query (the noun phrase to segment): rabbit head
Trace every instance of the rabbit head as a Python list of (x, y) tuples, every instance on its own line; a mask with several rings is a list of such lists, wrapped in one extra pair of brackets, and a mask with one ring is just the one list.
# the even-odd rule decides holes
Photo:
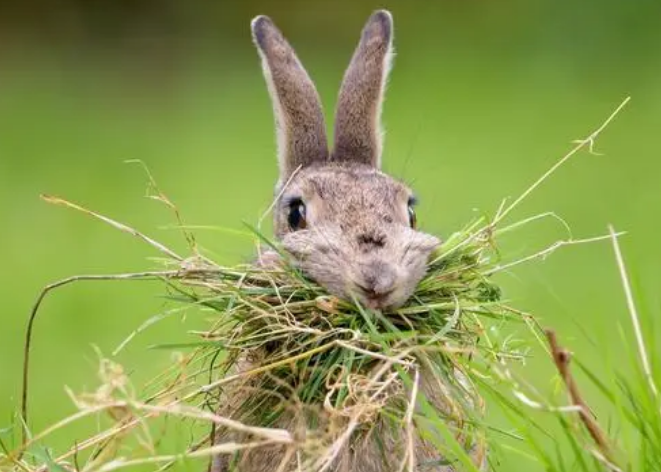
[(259, 52), (275, 115), (280, 176), (276, 189), (276, 202), (274, 208), (275, 235), (303, 272), (336, 296), (358, 302), (372, 309), (396, 308), (406, 302), (425, 273), (430, 252), (439, 244), (439, 239), (416, 230), (413, 192), (407, 185), (379, 171), (382, 142), (380, 119), (384, 91), (392, 56), (393, 17), (386, 11), (377, 11), (369, 18), (343, 80), (338, 99), (333, 148), (329, 151), (322, 108), (316, 89), (292, 48), (271, 20), (262, 15), (252, 21), (253, 38)]

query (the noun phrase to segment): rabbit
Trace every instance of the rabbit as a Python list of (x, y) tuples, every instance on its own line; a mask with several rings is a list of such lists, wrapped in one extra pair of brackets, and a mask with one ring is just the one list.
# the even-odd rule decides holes
[[(404, 304), (424, 275), (430, 254), (440, 243), (439, 239), (416, 229), (415, 197), (408, 186), (381, 171), (382, 134), (380, 120), (385, 87), (392, 61), (393, 20), (389, 11), (379, 10), (370, 15), (343, 79), (337, 105), (333, 147), (329, 149), (321, 104), (316, 88), (290, 45), (269, 17), (259, 15), (251, 23), (253, 39), (259, 53), (275, 116), (279, 178), (275, 188), (274, 235), (302, 272), (337, 297), (358, 302), (374, 310), (394, 309)], [(398, 470), (404, 454), (404, 440), (384, 431), (379, 442), (371, 436), (350, 439), (328, 470), (332, 472), (382, 472)], [(283, 448), (274, 446), (241, 453), (238, 458), (220, 454), (213, 459), (210, 470), (216, 472), (235, 470), (250, 472), (300, 470)], [(458, 466), (446, 463), (434, 447), (420, 438), (415, 438), (416, 471), (451, 472)], [(223, 393), (220, 413), (230, 416), (249, 394), (237, 389)], [(425, 376), (423, 368), (420, 388), (437, 410), (443, 408), (432, 380)], [(485, 468), (485, 448), (477, 442), (467, 448), (476, 466)], [(240, 361), (238, 371), (253, 368), (260, 361), (253, 356)], [(218, 431), (215, 442), (238, 441), (234, 433)], [(276, 427), (294, 429), (294, 419), (283, 414)], [(279, 256), (267, 252), (257, 264), (268, 265)], [(232, 470), (230, 461), (239, 465)]]

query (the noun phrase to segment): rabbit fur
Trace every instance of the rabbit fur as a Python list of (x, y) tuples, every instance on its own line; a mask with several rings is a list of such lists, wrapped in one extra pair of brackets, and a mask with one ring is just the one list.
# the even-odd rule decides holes
[[(337, 297), (356, 300), (373, 309), (395, 308), (406, 302), (423, 276), (430, 253), (440, 244), (438, 238), (415, 229), (412, 189), (381, 171), (382, 134), (380, 120), (384, 92), (393, 54), (393, 24), (390, 12), (382, 10), (373, 13), (366, 24), (342, 83), (337, 104), (333, 147), (329, 150), (321, 103), (315, 87), (291, 46), (271, 20), (265, 16), (256, 17), (251, 23), (253, 39), (259, 53), (275, 116), (279, 178), (275, 191), (274, 222), (275, 236), (303, 272)], [(379, 432), (379, 441), (371, 434), (351, 439), (327, 470), (331, 472), (382, 472), (398, 470), (405, 453), (403, 435), (388, 433), (378, 419), (371, 429)], [(235, 461), (240, 472), (282, 471), (286, 472), (298, 470), (294, 459), (280, 446), (269, 446), (242, 453)], [(458, 466), (445, 463), (433, 446), (415, 437), (416, 471), (451, 472)], [(239, 408), (249, 389), (238, 387), (222, 392), (220, 414), (231, 417)], [(422, 367), (420, 389), (436, 409), (443, 410), (439, 388)], [(231, 458), (227, 455), (217, 455), (211, 463), (211, 472), (229, 472)], [(220, 429), (215, 438), (216, 443), (246, 440), (245, 436)], [(242, 358), (235, 369), (239, 372), (257, 366), (260, 360), (253, 354)], [(470, 447), (476, 466), (484, 466), (485, 449), (477, 442)], [(283, 413), (276, 427), (295, 430), (295, 419)], [(268, 252), (259, 263), (270, 264), (277, 256)]]

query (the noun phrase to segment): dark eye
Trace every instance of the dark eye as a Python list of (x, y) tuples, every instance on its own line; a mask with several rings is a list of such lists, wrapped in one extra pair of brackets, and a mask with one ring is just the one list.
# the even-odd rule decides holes
[(306, 209), (305, 205), (302, 200), (298, 199), (294, 199), (289, 204), (289, 208), (288, 221), (290, 228), (294, 231), (306, 228)]
[(415, 229), (417, 226), (417, 220), (415, 211), (414, 207), (417, 202), (416, 201), (414, 197), (411, 197), (408, 202), (408, 208), (409, 224), (411, 228)]

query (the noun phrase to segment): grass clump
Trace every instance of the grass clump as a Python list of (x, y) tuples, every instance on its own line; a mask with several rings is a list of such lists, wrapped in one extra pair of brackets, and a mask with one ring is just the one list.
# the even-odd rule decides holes
[[(350, 424), (356, 435), (380, 418), (405, 430), (412, 384), (419, 381), (419, 370), (425, 370), (428, 382), (437, 383), (437, 402), (445, 406), (441, 416), (431, 420), (452, 431), (453, 438), (467, 447), (480, 435), (482, 404), (472, 380), (473, 373), (467, 365), (471, 356), (482, 355), (479, 340), (484, 334), (483, 320), (521, 319), (500, 300), (500, 291), (488, 274), (496, 266), (489, 224), (480, 228), (479, 221), (451, 237), (430, 260), (428, 273), (405, 306), (389, 312), (373, 311), (331, 296), (312, 281), (307, 279), (285, 260), (275, 268), (264, 269), (248, 266), (226, 270), (206, 260), (189, 261), (187, 272), (168, 280), (174, 299), (185, 304), (201, 305), (216, 314), (210, 330), (199, 334), (203, 340), (196, 355), (209, 359), (223, 359), (206, 366), (215, 371), (220, 394), (208, 403), (212, 411), (223, 411), (223, 389), (230, 395), (249, 390), (238, 410), (231, 412), (232, 418), (262, 427), (276, 426), (278, 418), (285, 413), (303, 416), (308, 434), (315, 435), (313, 422), (324, 423), (334, 430), (321, 440), (327, 450), (319, 455), (330, 454), (334, 444)], [(239, 367), (247, 359), (251, 370)]]

